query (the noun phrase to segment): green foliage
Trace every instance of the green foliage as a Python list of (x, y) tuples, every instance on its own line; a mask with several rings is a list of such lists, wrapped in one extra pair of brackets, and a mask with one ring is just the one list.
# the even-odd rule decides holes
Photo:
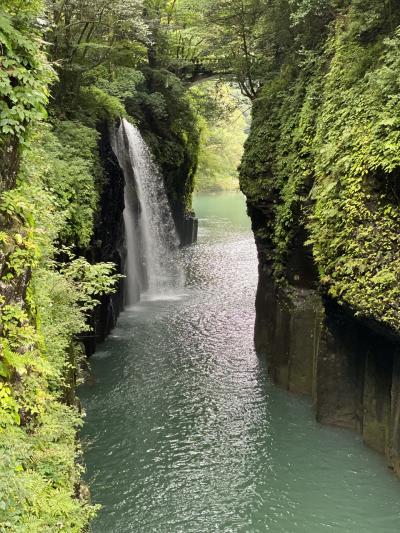
[(83, 313), (93, 310), (99, 302), (96, 297), (101, 295), (114, 293), (116, 280), (121, 276), (115, 274), (115, 265), (112, 263), (104, 263), (90, 264), (84, 257), (75, 257), (69, 252), (69, 261), (63, 264), (60, 268), (60, 273), (75, 287), (76, 293), (76, 300), (79, 304), (80, 311)]
[(295, 26), (306, 23), (309, 23), (310, 17), (314, 18), (315, 17), (324, 18), (334, 7), (335, 3), (331, 0), (289, 0), (289, 4), (292, 10), (290, 16), (292, 22)]
[(61, 531), (81, 532), (95, 510), (85, 502), (75, 497), (75, 484), (79, 482), (80, 470), (75, 466), (79, 453), (75, 440), (75, 429), (81, 420), (74, 409), (63, 405), (46, 396), (47, 407), (40, 418), (40, 424), (29, 428), (7, 425), (7, 432), (0, 430), (0, 531), (24, 532), (28, 530), (34, 533)]
[[(18, 187), (3, 194), (0, 215), (8, 221), (7, 230), (2, 233), (0, 256), (4, 260), (0, 282), (3, 288), (8, 284), (10, 297), (0, 299), (0, 340), (0, 524), (5, 527), (4, 531), (25, 531), (28, 526), (34, 532), (62, 530), (82, 531), (95, 510), (86, 500), (77, 496), (81, 472), (77, 462), (80, 452), (76, 442), (76, 431), (82, 421), (73, 400), (81, 350), (75, 339), (81, 333), (88, 330), (87, 322), (88, 314), (98, 303), (97, 296), (113, 291), (117, 278), (112, 264), (90, 265), (83, 257), (76, 257), (67, 249), (61, 249), (66, 262), (57, 261), (60, 240), (87, 247), (92, 231), (94, 210), (97, 206), (97, 175), (98, 163), (95, 154), (97, 135), (93, 130), (73, 122), (56, 122), (53, 131), (46, 124), (31, 139), (30, 149), (25, 151)], [(21, 298), (20, 287), (28, 278), (28, 272), (32, 275), (25, 297)]]
[[(29, 30), (30, 19), (12, 18), (5, 13), (0, 11), (0, 97), (0, 144), (11, 136), (16, 136), (22, 140), (29, 125), (33, 122), (43, 117), (46, 113), (45, 107), (48, 97), (47, 83), (52, 79), (52, 73), (39, 46), (39, 36)], [(15, 2), (7, 2), (5, 8), (11, 12)], [(37, 7), (37, 3), (31, 3), (31, 9), (35, 12)]]
[[(53, 227), (57, 234), (57, 238), (64, 244), (79, 246), (83, 248), (88, 246), (92, 234), (94, 214), (98, 204), (98, 192), (101, 185), (101, 171), (97, 153), (97, 147), (98, 135), (96, 131), (74, 121), (55, 121), (53, 129), (44, 124), (39, 134), (32, 135), (29, 152), (29, 165), (25, 163), (20, 174), (20, 183), (36, 183), (39, 189), (35, 194), (43, 197), (42, 183), (45, 188), (45, 192), (50, 192), (57, 201), (51, 210), (58, 221), (57, 225), (49, 220), (45, 220), (43, 225), (47, 232)], [(24, 189), (22, 198), (30, 198)], [(40, 176), (41, 183), (37, 183), (36, 175)], [(18, 190), (11, 193), (14, 199)], [(26, 216), (27, 210), (23, 210)], [(30, 213), (31, 219), (34, 214)]]
[[(390, 38), (382, 42), (360, 45), (358, 36), (345, 46), (339, 38), (332, 42), (334, 57), (325, 87), (325, 99), (316, 140), (319, 144), (324, 137), (324, 148), (316, 158), (317, 177), (313, 192), (316, 199), (315, 210), (310, 222), (311, 241), (314, 246), (316, 260), (320, 266), (322, 281), (328, 286), (330, 294), (351, 305), (358, 313), (380, 319), (395, 329), (400, 327), (398, 303), (399, 296), (398, 281), (400, 273), (399, 243), (399, 204), (398, 189), (400, 125), (396, 117), (399, 112), (398, 96), (400, 89), (396, 72), (399, 65), (400, 32), (396, 31)], [(359, 69), (352, 68), (352, 81), (338, 76), (352, 53), (361, 55), (360, 46), (368, 59)], [(365, 24), (365, 13), (353, 8), (349, 13), (348, 28), (358, 26), (361, 18)], [(346, 101), (345, 112), (339, 110), (338, 103)], [(376, 24), (375, 16), (370, 23)], [(381, 51), (376, 61), (377, 50)]]
[(395, 28), (400, 22), (400, 10), (371, 0), (366, 2), (352, 0), (333, 25), (327, 22), (322, 41), (318, 40), (306, 51), (303, 43), (310, 45), (315, 26), (313, 9), (320, 6), (321, 2), (291, 2), (297, 8), (289, 15), (296, 30), (290, 52), (284, 56), (278, 73), (271, 74), (273, 80), (263, 88), (255, 102), (253, 126), (242, 165), (241, 186), (254, 206), (266, 205), (264, 228), (259, 235), (269, 249), (277, 278), (283, 281), (285, 277), (285, 266), (296, 236), (306, 228), (323, 287), (332, 297), (352, 308), (356, 314), (379, 320), (395, 330), (400, 330), (399, 287), (400, 266), (399, 257), (399, 186), (400, 158), (399, 87), (400, 30)]
[[(76, 98), (89, 75), (100, 66), (106, 66), (111, 72), (114, 65), (129, 67), (135, 67), (144, 59), (146, 50), (144, 44), (147, 39), (147, 28), (142, 15), (143, 11), (143, 5), (142, 0), (111, 0), (107, 2), (100, 0), (76, 0), (72, 2), (46, 0), (47, 14), (53, 30), (49, 36), (52, 42), (51, 51), (51, 59), (57, 62), (57, 67), (59, 74), (59, 83), (52, 89), (56, 105), (66, 108), (76, 106)], [(102, 99), (104, 95), (94, 94), (92, 96)]]
[(43, 7), (43, 0), (25, 0), (24, 2), (17, 0), (3, 0), (2, 5), (2, 9), (7, 13), (13, 16), (20, 16), (20, 17), (28, 15), (29, 16), (36, 15), (40, 13)]
[(113, 97), (117, 98), (122, 102), (129, 98), (135, 97), (139, 86), (145, 81), (142, 72), (133, 68), (122, 66), (116, 66), (111, 73), (107, 70), (105, 66), (101, 66), (89, 73), (85, 79), (85, 83), (94, 84), (99, 89)]
[(238, 175), (237, 171), (243, 152), (243, 148), (249, 124), (245, 116), (248, 104), (240, 96), (240, 92), (225, 84), (216, 84), (212, 81), (194, 87), (191, 92), (193, 95), (195, 108), (197, 107), (202, 128), (199, 157), (199, 162), (195, 179), (196, 190), (205, 191), (234, 190), (239, 188)]
[(112, 120), (121, 117), (126, 116), (126, 112), (124, 106), (118, 98), (107, 93), (97, 87), (85, 87), (81, 88), (79, 106), (80, 104), (80, 115), (85, 117), (85, 122), (94, 128), (98, 120)]
[(195, 77), (201, 65), (208, 57), (210, 51), (208, 46), (210, 34), (206, 17), (209, 0), (198, 0), (194, 2), (190, 0), (145, 0), (146, 18), (150, 34), (149, 51), (151, 67), (162, 65), (182, 80), (188, 80)]

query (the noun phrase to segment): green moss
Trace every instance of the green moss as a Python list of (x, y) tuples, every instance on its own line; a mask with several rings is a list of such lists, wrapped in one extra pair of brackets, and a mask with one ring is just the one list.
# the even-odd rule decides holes
[(167, 70), (148, 69), (144, 71), (146, 81), (138, 87), (138, 91), (135, 97), (126, 99), (125, 105), (129, 115), (137, 122), (156, 159), (162, 171), (169, 199), (174, 212), (179, 215), (191, 211), (194, 182), (198, 159), (200, 138), (200, 128), (187, 87), (173, 74)]
[(79, 99), (79, 111), (78, 115), (81, 119), (84, 119), (86, 123), (92, 127), (95, 127), (98, 121), (107, 120), (111, 120), (126, 116), (126, 112), (124, 106), (118, 97), (111, 95), (97, 87), (82, 87)]
[(87, 329), (87, 313), (97, 304), (96, 295), (112, 292), (116, 279), (111, 264), (90, 265), (85, 259), (75, 257), (68, 248), (62, 248), (66, 263), (60, 262), (59, 254), (62, 242), (79, 246), (87, 245), (91, 236), (98, 197), (98, 164), (95, 154), (97, 135), (95, 131), (73, 122), (57, 122), (53, 129), (43, 123), (31, 140), (30, 149), (24, 151), (17, 187), (2, 194), (0, 216), (5, 230), (0, 234), (1, 286), (3, 295), (0, 300), (0, 525), (6, 524), (4, 531), (24, 531), (28, 528), (34, 532), (63, 530), (79, 532), (83, 530), (96, 509), (78, 495), (82, 470), (78, 463), (81, 454), (75, 435), (82, 421), (75, 402), (74, 392), (79, 376), (79, 365), (83, 352), (74, 339)]
[[(350, 306), (356, 314), (379, 320), (394, 329), (400, 330), (399, 288), (400, 284), (399, 229), (400, 123), (398, 118), (400, 110), (398, 70), (400, 66), (400, 30), (385, 23), (385, 10), (372, 0), (367, 4), (353, 1), (331, 26), (324, 45), (308, 52), (305, 61), (296, 66), (291, 53), (271, 83), (264, 87), (254, 107), (254, 122), (242, 166), (241, 186), (254, 206), (269, 202), (266, 214), (264, 239), (268, 236), (272, 244), (272, 257), (276, 278), (284, 280), (287, 257), (299, 228), (306, 228), (322, 284), (333, 298)], [(392, 22), (399, 19), (399, 11), (392, 11)]]

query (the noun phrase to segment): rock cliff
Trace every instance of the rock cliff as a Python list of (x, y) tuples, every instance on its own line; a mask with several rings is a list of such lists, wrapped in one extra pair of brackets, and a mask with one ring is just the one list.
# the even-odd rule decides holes
[(297, 44), (305, 38), (304, 28), (294, 27), (295, 37), (290, 49), (281, 55), (281, 64), (261, 90), (253, 106), (253, 122), (241, 167), (241, 187), (247, 197), (259, 254), (260, 278), (257, 300), (256, 344), (258, 351), (267, 355), (271, 375), (275, 382), (293, 392), (312, 395), (318, 421), (359, 430), (368, 445), (386, 455), (389, 464), (399, 475), (399, 416), (400, 314), (398, 308), (399, 275), (398, 258), (400, 246), (398, 184), (399, 167), (398, 80), (395, 71), (399, 56), (399, 33), (394, 29), (400, 20), (399, 9), (393, 9), (389, 24), (387, 10), (377, 2), (352, 2), (333, 11), (315, 40), (300, 50)]

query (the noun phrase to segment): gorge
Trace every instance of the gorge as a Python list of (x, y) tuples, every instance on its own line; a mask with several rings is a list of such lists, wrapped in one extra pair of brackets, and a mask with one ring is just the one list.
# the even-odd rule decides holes
[(186, 273), (186, 287), (166, 297), (148, 299), (129, 307), (122, 313), (117, 327), (92, 358), (93, 379), (79, 391), (87, 415), (82, 436), (86, 451), (87, 477), (95, 501), (103, 505), (93, 525), (94, 532), (211, 531), (296, 531), (303, 532), (333, 530), (348, 532), (396, 532), (400, 513), (398, 480), (388, 473), (380, 457), (367, 449), (353, 433), (320, 426), (313, 420), (310, 403), (278, 389), (268, 378), (268, 367), (264, 357), (253, 350), (253, 338), (255, 315), (254, 304), (258, 276), (256, 251), (243, 196), (239, 193), (199, 194), (193, 202), (200, 224), (198, 244), (181, 250), (180, 261)]
[(392, 0), (79, 0), (2, 0), (0, 16), (0, 531), (128, 531), (270, 531), (278, 533), (333, 531), (397, 532), (399, 523), (400, 429), (400, 191), (399, 187), (400, 149), (400, 6)]

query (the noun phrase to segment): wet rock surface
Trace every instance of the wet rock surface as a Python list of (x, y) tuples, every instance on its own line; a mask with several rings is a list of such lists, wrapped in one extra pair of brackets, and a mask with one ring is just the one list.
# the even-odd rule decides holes
[[(261, 263), (256, 305), (257, 314), (255, 332), (255, 343), (258, 353), (266, 357), (270, 375), (277, 385), (295, 393), (312, 395), (316, 419), (321, 423), (348, 428), (361, 433), (366, 444), (373, 449), (386, 456), (389, 467), (400, 475), (400, 373), (399, 340), (390, 333), (358, 319), (335, 302), (325, 297), (318, 291), (316, 282), (310, 274), (308, 258), (301, 259), (299, 249), (293, 255), (297, 260), (289, 270), (291, 283), (278, 286), (273, 280), (269, 266)], [(259, 258), (268, 257), (268, 250), (259, 249)], [(301, 265), (306, 265), (306, 272), (301, 270)]]
[[(124, 204), (124, 178), (123, 173), (112, 150), (108, 126), (104, 123), (100, 127), (100, 138), (99, 149), (104, 175), (104, 180), (100, 200), (100, 205), (91, 246), (86, 252), (87, 257), (92, 263), (103, 262), (113, 262), (116, 266), (117, 272), (123, 274), (126, 255), (123, 216)], [(92, 331), (82, 339), (88, 355), (92, 355), (98, 343), (103, 342), (111, 330), (115, 327), (118, 316), (124, 305), (124, 282), (122, 278), (115, 293), (101, 297), (100, 305), (96, 309), (91, 318)]]

